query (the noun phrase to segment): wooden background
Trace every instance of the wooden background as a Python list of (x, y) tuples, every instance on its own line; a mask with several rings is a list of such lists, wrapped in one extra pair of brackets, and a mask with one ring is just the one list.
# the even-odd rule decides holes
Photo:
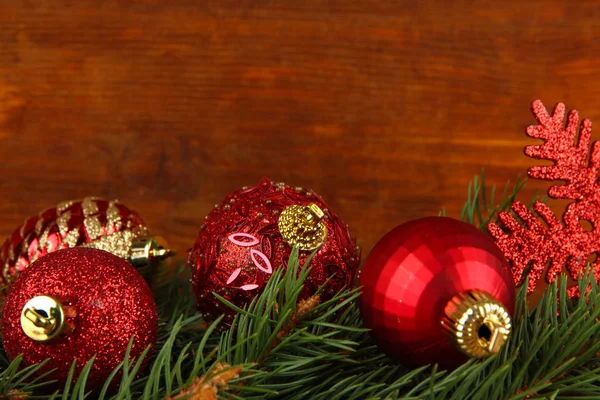
[[(24, 218), (64, 200), (92, 195), (119, 199), (139, 212), (155, 232), (166, 237), (182, 257), (193, 242), (204, 216), (231, 190), (256, 183), (261, 176), (316, 190), (342, 216), (367, 251), (390, 228), (409, 219), (435, 214), (445, 206), (450, 216), (458, 216), (471, 178), (485, 166), (489, 180), (501, 185), (523, 173), (531, 162), (522, 153), (523, 146), (532, 142), (524, 136), (524, 127), (535, 122), (528, 107), (538, 97), (551, 107), (560, 100), (590, 118), (600, 120), (600, 2), (579, 1), (385, 1), (243, 0), (100, 1), (0, 0), (0, 240), (20, 225)], [(546, 184), (530, 182), (524, 199)]]

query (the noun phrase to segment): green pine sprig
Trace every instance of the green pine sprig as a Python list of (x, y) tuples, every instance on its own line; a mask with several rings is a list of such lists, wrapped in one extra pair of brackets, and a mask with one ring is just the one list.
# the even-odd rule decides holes
[[(587, 274), (579, 279), (580, 293), (586, 293), (574, 302), (566, 297), (566, 277), (548, 287), (537, 307), (530, 307), (524, 286), (518, 293), (512, 336), (499, 354), (482, 361), (472, 360), (453, 371), (442, 371), (435, 365), (412, 369), (404, 367), (401, 360), (391, 360), (374, 345), (362, 323), (357, 305), (360, 295), (360, 288), (350, 288), (325, 301), (318, 294), (307, 300), (301, 300), (299, 296), (310, 269), (310, 260), (300, 266), (298, 250), (293, 250), (287, 270), (277, 269), (261, 294), (242, 309), (219, 298), (237, 312), (229, 328), (222, 331), (221, 319), (207, 325), (195, 310), (187, 269), (181, 264), (174, 273), (160, 278), (153, 288), (160, 316), (159, 342), (145, 371), (141, 371), (142, 359), (126, 360), (117, 367), (101, 391), (94, 393), (85, 388), (93, 360), (76, 377), (73, 368), (61, 390), (54, 391), (57, 383), (38, 373), (42, 365), (23, 367), (20, 356), (11, 362), (0, 348), (0, 399), (18, 399), (23, 395), (41, 399), (175, 399), (192, 398), (206, 383), (224, 399), (531, 399), (535, 398), (566, 399), (600, 399), (600, 360), (596, 355), (600, 350), (600, 292), (592, 274)], [(498, 203), (494, 200), (495, 188), (487, 189), (484, 174), (470, 183), (468, 197), (461, 218), (481, 228), (501, 211), (506, 211), (525, 182), (518, 180), (512, 188), (506, 187)], [(116, 392), (108, 389), (114, 386), (113, 378), (121, 382)], [(229, 373), (228, 379), (216, 379)]]
[(497, 217), (498, 213), (509, 210), (512, 204), (515, 200), (518, 194), (524, 187), (526, 180), (518, 176), (515, 183), (511, 185), (510, 179), (506, 184), (498, 202), (496, 200), (496, 185), (489, 187), (486, 182), (485, 170), (482, 170), (481, 175), (475, 176), (468, 186), (467, 201), (464, 203), (460, 219), (484, 230), (487, 224)]

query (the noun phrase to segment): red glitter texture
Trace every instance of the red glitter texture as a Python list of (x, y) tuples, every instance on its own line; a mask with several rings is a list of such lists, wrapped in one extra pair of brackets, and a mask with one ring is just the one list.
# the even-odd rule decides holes
[(385, 235), (375, 246), (364, 263), (360, 276), (360, 285), (364, 288), (360, 300), (360, 309), (366, 327), (370, 328), (372, 337), (383, 351), (409, 367), (437, 363), (446, 368), (456, 367), (466, 361), (467, 357), (453, 345), (441, 324), (447, 303), (457, 294), (476, 289), (483, 290), (497, 299), (512, 316), (515, 300), (515, 289), (506, 260), (498, 248), (488, 236), (468, 223), (445, 217), (427, 217), (402, 224)]
[[(226, 322), (233, 318), (234, 311), (220, 302), (212, 293), (217, 293), (239, 307), (249, 302), (263, 290), (274, 269), (287, 266), (292, 247), (283, 240), (278, 228), (279, 215), (288, 205), (308, 205), (315, 202), (327, 215), (323, 220), (327, 228), (327, 239), (317, 252), (311, 262), (311, 271), (300, 297), (305, 298), (315, 293), (319, 287), (329, 280), (324, 292), (324, 298), (329, 298), (344, 287), (352, 287), (359, 267), (360, 257), (355, 241), (342, 221), (317, 194), (301, 188), (291, 188), (282, 183), (273, 183), (264, 177), (258, 185), (231, 193), (209, 214), (189, 255), (189, 265), (192, 271), (192, 282), (199, 309), (207, 320), (213, 320), (222, 314), (226, 314)], [(301, 266), (312, 251), (300, 251)]]
[[(560, 180), (565, 184), (550, 186), (548, 196), (554, 199), (564, 199), (573, 201), (567, 206), (561, 222), (545, 203), (536, 201), (532, 207), (543, 223), (521, 202), (513, 202), (512, 209), (521, 222), (507, 212), (499, 213), (499, 219), (503, 227), (495, 223), (489, 223), (487, 229), (509, 261), (516, 285), (523, 284), (525, 269), (530, 266), (527, 293), (532, 293), (544, 273), (546, 282), (553, 283), (565, 266), (570, 277), (576, 280), (584, 270), (589, 258), (600, 250), (600, 186), (598, 180), (598, 173), (600, 165), (600, 142), (592, 142), (590, 155), (591, 120), (583, 120), (578, 138), (578, 112), (574, 110), (569, 113), (565, 127), (565, 105), (559, 102), (550, 116), (541, 101), (536, 100), (531, 107), (539, 124), (527, 128), (527, 136), (545, 141), (543, 145), (525, 147), (525, 154), (531, 158), (554, 161), (553, 166), (535, 166), (528, 169), (528, 176), (533, 179)], [(596, 280), (600, 279), (600, 258), (592, 264)], [(576, 285), (568, 289), (569, 298), (577, 297), (579, 293)], [(586, 230), (581, 221), (591, 222), (592, 230)]]
[[(85, 388), (96, 389), (102, 386), (114, 368), (123, 361), (129, 340), (134, 337), (130, 356), (137, 359), (148, 345), (154, 347), (157, 338), (158, 318), (156, 306), (149, 287), (137, 270), (122, 259), (104, 251), (85, 248), (73, 248), (54, 252), (36, 261), (18, 277), (6, 299), (2, 319), (2, 337), (5, 350), (11, 360), (22, 353), (24, 366), (36, 364), (49, 359), (40, 372), (46, 372), (56, 368), (49, 378), (64, 382), (69, 372), (73, 359), (77, 359), (76, 375), (92, 357), (96, 357)], [(48, 295), (60, 300), (63, 305), (73, 307), (76, 315), (65, 322), (74, 329), (46, 343), (35, 341), (26, 336), (20, 325), (20, 318), (23, 307), (32, 297)], [(144, 360), (149, 359), (149, 353)]]
[[(114, 201), (110, 201), (94, 198), (88, 198), (86, 203), (92, 206), (92, 210), (84, 209), (84, 200), (65, 202), (63, 207), (53, 207), (27, 219), (22, 226), (15, 230), (5, 241), (0, 248), (0, 267), (3, 271), (0, 275), (0, 287), (8, 288), (20, 273), (39, 257), (60, 249), (88, 244), (103, 237), (119, 234), (129, 233), (132, 237), (139, 236), (147, 233), (147, 228), (139, 215), (124, 205)], [(97, 232), (90, 232), (86, 225), (86, 221), (94, 220), (99, 228)], [(127, 253), (128, 249), (120, 249), (123, 254)], [(65, 221), (60, 221), (62, 216)]]

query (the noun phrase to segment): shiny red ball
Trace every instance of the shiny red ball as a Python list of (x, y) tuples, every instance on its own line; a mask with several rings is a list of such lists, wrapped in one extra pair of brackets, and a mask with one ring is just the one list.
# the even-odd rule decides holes
[(444, 217), (429, 217), (408, 222), (393, 229), (378, 242), (366, 260), (360, 275), (360, 285), (364, 288), (360, 301), (360, 307), (365, 325), (372, 330), (371, 334), (378, 345), (385, 353), (406, 365), (415, 366), (437, 363), (444, 367), (451, 368), (465, 362), (468, 358), (450, 343), (441, 323), (446, 305), (458, 293), (479, 289), (493, 295), (512, 315), (515, 301), (515, 291), (511, 273), (502, 252), (487, 235), (468, 223)]
[[(327, 238), (316, 253), (310, 264), (312, 268), (300, 298), (310, 297), (328, 280), (323, 297), (331, 297), (344, 287), (353, 287), (361, 258), (356, 243), (343, 222), (318, 195), (311, 191), (300, 188), (291, 188), (281, 183), (273, 183), (264, 177), (256, 186), (232, 192), (209, 214), (189, 255), (189, 265), (192, 271), (192, 282), (199, 309), (207, 320), (213, 320), (222, 314), (226, 314), (226, 321), (233, 319), (234, 311), (219, 301), (212, 293), (215, 292), (234, 304), (241, 307), (248, 303), (263, 290), (274, 269), (287, 266), (292, 246), (283, 239), (278, 227), (279, 214), (288, 206), (316, 204), (326, 213), (323, 221), (327, 229)], [(301, 265), (313, 251), (300, 251)]]
[[(92, 357), (96, 357), (85, 388), (96, 389), (102, 386), (114, 368), (124, 360), (129, 340), (133, 337), (131, 357), (138, 358), (148, 345), (155, 347), (158, 327), (158, 316), (155, 302), (149, 287), (137, 270), (124, 260), (105, 251), (86, 248), (71, 248), (54, 252), (39, 259), (26, 269), (15, 282), (6, 299), (2, 319), (2, 338), (5, 350), (11, 360), (23, 353), (23, 366), (36, 364), (49, 359), (40, 372), (46, 372), (56, 369), (48, 378), (64, 382), (74, 359), (77, 359), (76, 375)], [(74, 315), (66, 319), (67, 329), (58, 337), (47, 342), (34, 341), (24, 333), (20, 322), (22, 310), (30, 299), (43, 295), (52, 296), (74, 311)]]

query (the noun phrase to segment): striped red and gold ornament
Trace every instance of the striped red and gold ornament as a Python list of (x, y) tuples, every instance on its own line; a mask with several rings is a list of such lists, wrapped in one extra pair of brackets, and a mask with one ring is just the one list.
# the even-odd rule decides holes
[(25, 220), (24, 224), (13, 232), (0, 247), (0, 286), (4, 288), (0, 293), (0, 298), (12, 284), (19, 274), (40, 257), (60, 249), (76, 247), (88, 247), (107, 251), (128, 261), (136, 267), (143, 268), (171, 255), (171, 251), (167, 249), (163, 239), (158, 237), (152, 238), (148, 228), (138, 213), (116, 200), (107, 200), (91, 197), (87, 197), (82, 200), (68, 201), (59, 204)]

